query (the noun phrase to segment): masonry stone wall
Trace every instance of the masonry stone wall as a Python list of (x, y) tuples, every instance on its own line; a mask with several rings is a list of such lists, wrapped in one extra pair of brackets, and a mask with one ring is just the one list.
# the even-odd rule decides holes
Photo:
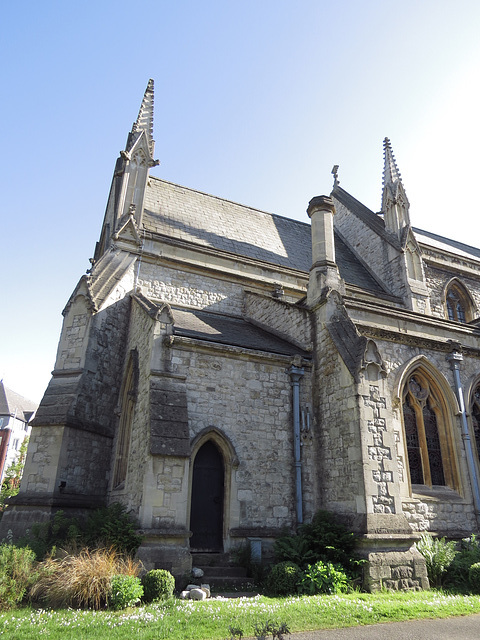
[(455, 276), (466, 288), (472, 297), (475, 305), (477, 315), (480, 314), (480, 279), (476, 279), (466, 274), (454, 273), (451, 271), (441, 269), (428, 263), (425, 263), (425, 271), (428, 287), (430, 292), (431, 308), (432, 315), (442, 318), (446, 318), (445, 297), (445, 288), (447, 284)]
[(319, 328), (316, 347), (317, 355), (314, 388), (314, 402), (317, 419), (314, 435), (316, 450), (319, 492), (319, 506), (341, 514), (352, 516), (358, 513), (365, 514), (366, 506), (363, 485), (362, 458), (361, 450), (362, 444), (360, 437), (358, 401), (353, 379), (338, 353), (326, 330)]
[(86, 355), (84, 371), (74, 409), (74, 414), (76, 418), (92, 425), (99, 425), (106, 429), (112, 436), (114, 431), (114, 411), (118, 401), (124, 362), (125, 346), (130, 308), (130, 301), (129, 297), (124, 297), (98, 313), (93, 318), (89, 347)]
[[(129, 512), (138, 517), (143, 503), (143, 489), (146, 465), (149, 455), (149, 384), (151, 351), (155, 321), (141, 308), (132, 301), (128, 340), (126, 344), (124, 369), (128, 362), (129, 355), (133, 349), (137, 349), (139, 370), (138, 381), (138, 388), (133, 415), (129, 448), (129, 460), (125, 488), (119, 491), (112, 488), (109, 500), (122, 502)], [(118, 429), (113, 445), (112, 466), (113, 470), (118, 442)], [(118, 428), (118, 410), (116, 410), (116, 423)]]
[[(450, 490), (432, 492), (432, 496), (411, 495), (408, 481), (407, 462), (402, 423), (401, 408), (397, 401), (396, 394), (397, 377), (402, 367), (417, 356), (425, 356), (445, 377), (453, 391), (454, 385), (452, 373), (444, 351), (429, 351), (422, 347), (414, 347), (385, 341), (377, 340), (376, 344), (381, 354), (388, 373), (387, 382), (392, 404), (391, 420), (394, 428), (397, 445), (396, 454), (403, 512), (414, 531), (433, 531), (445, 534), (477, 530), (476, 526), (464, 447), (461, 435), (460, 418), (453, 416), (452, 433), (461, 485), (460, 493)], [(475, 359), (466, 359), (462, 368), (462, 377), (467, 379), (472, 371), (480, 369), (480, 361)], [(456, 412), (452, 407), (452, 416)]]
[(312, 349), (312, 339), (311, 318), (309, 312), (294, 305), (270, 297), (249, 292), (245, 293), (245, 303), (244, 307), (246, 316), (262, 325), (271, 329), (276, 333), (289, 339), (300, 345), (307, 350)]
[(107, 493), (110, 471), (111, 445), (112, 441), (111, 437), (81, 430), (69, 428), (64, 439), (64, 454), (60, 458), (60, 463), (58, 469), (57, 486), (63, 485), (62, 492), (63, 496), (73, 493), (91, 497), (92, 504), (97, 500), (103, 503)]
[(371, 228), (363, 222), (352, 213), (342, 204), (335, 199), (335, 206), (336, 212), (334, 216), (334, 225), (354, 250), (376, 275), (388, 286), (391, 279), (388, 260), (386, 260), (386, 254), (387, 250), (385, 241), (379, 236), (372, 232)]
[[(295, 516), (293, 434), (291, 407), (291, 385), (287, 371), (288, 359), (279, 362), (273, 358), (259, 359), (198, 350), (193, 347), (189, 350), (173, 349), (172, 366), (176, 373), (186, 375), (189, 420), (192, 438), (212, 427), (224, 433), (234, 447), (240, 465), (234, 470), (237, 493), (239, 519), (237, 523), (231, 521), (230, 526), (279, 528), (293, 525)], [(305, 485), (309, 486), (311, 478), (305, 477)]]
[(234, 315), (241, 315), (243, 310), (243, 287), (231, 282), (206, 276), (205, 274), (192, 273), (143, 262), (138, 283), (142, 288), (144, 294), (148, 297), (170, 303)]

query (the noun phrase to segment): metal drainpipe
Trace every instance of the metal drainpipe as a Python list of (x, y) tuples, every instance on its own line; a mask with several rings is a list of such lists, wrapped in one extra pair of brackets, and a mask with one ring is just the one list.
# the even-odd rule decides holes
[(303, 513), (302, 480), (301, 476), (302, 472), (300, 437), (300, 381), (304, 374), (303, 368), (292, 365), (288, 371), (291, 378), (291, 383), (293, 392), (292, 405), (293, 417), (294, 439), (295, 475), (296, 499), (296, 508), (297, 524), (303, 524)]
[(462, 437), (464, 441), (466, 451), (468, 468), (472, 486), (474, 500), (474, 504), (476, 515), (480, 514), (480, 493), (478, 480), (475, 462), (470, 435), (468, 427), (464, 398), (460, 376), (460, 363), (463, 362), (463, 356), (460, 351), (454, 350), (447, 357), (453, 372), (455, 384), (455, 391), (461, 412), (462, 432)]

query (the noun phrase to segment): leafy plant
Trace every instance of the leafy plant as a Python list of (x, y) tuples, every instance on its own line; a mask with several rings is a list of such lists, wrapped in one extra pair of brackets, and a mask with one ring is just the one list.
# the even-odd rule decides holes
[(175, 585), (175, 580), (172, 574), (165, 570), (157, 569), (150, 571), (143, 576), (142, 581), (144, 592), (143, 600), (146, 602), (151, 602), (172, 597)]
[(302, 571), (298, 565), (289, 561), (283, 561), (273, 566), (267, 580), (267, 590), (274, 595), (289, 595), (297, 593), (297, 586), (302, 575)]
[(468, 577), (470, 567), (474, 564), (480, 562), (480, 544), (478, 539), (474, 533), (471, 537), (462, 539), (454, 559), (448, 568), (445, 577), (443, 581), (444, 585), (456, 590), (469, 592), (470, 588)]
[(51, 521), (32, 525), (30, 534), (22, 540), (23, 544), (30, 547), (35, 551), (37, 558), (43, 559), (56, 548), (62, 548), (74, 553), (80, 548), (114, 548), (120, 553), (128, 554), (133, 556), (143, 540), (136, 532), (136, 523), (121, 504), (114, 502), (111, 506), (95, 509), (84, 519), (66, 515), (63, 510), (58, 510)]
[(237, 627), (229, 626), (229, 630), (230, 638), (229, 640), (242, 640), (242, 639), (244, 635), (243, 629), (239, 627)]
[(268, 634), (272, 633), (272, 639), (278, 638), (278, 640), (284, 640), (284, 635), (291, 634), (286, 623), (282, 623), (281, 625), (277, 625), (274, 621), (267, 620), (265, 623), (255, 624), (254, 629), (255, 636), (257, 640), (266, 640)]
[(85, 529), (83, 537), (85, 545), (91, 547), (103, 546), (116, 549), (119, 553), (126, 553), (133, 556), (142, 542), (142, 537), (136, 533), (137, 524), (121, 503), (114, 503), (106, 507), (98, 508), (91, 512), (88, 517), (85, 525)]
[(50, 557), (41, 564), (41, 574), (31, 591), (33, 597), (45, 602), (51, 607), (70, 606), (76, 608), (83, 608), (101, 609), (107, 604), (111, 591), (111, 578), (118, 574), (133, 576), (137, 576), (141, 568), (141, 563), (135, 562), (129, 557), (122, 556), (114, 550), (97, 549), (93, 551), (84, 550), (77, 555), (68, 555), (61, 559)]
[(416, 544), (418, 551), (422, 554), (425, 559), (428, 576), (431, 586), (440, 587), (443, 579), (454, 559), (457, 552), (455, 541), (446, 541), (445, 537), (441, 538), (434, 538), (431, 534), (424, 533)]
[(19, 493), (20, 481), (22, 476), (25, 462), (29, 438), (27, 436), (20, 446), (18, 455), (15, 461), (6, 469), (3, 481), (0, 488), (0, 518), (9, 499)]
[(112, 576), (110, 584), (110, 593), (108, 597), (108, 606), (113, 609), (118, 610), (133, 606), (140, 602), (144, 592), (143, 587), (139, 578), (131, 575), (120, 575), (122, 574)]
[(303, 571), (299, 584), (298, 592), (303, 594), (312, 595), (320, 593), (342, 593), (347, 591), (349, 586), (349, 580), (341, 565), (318, 561), (313, 565), (308, 565), (306, 570)]
[(352, 577), (358, 573), (359, 568), (364, 561), (357, 558), (355, 554), (356, 539), (355, 534), (351, 532), (343, 525), (336, 520), (337, 516), (326, 511), (321, 510), (316, 513), (311, 522), (301, 525), (297, 535), (288, 535), (280, 536), (275, 542), (274, 548), (276, 559), (280, 561), (288, 560), (294, 562), (304, 569), (310, 564), (314, 564), (320, 560), (326, 563), (341, 564)]
[(311, 541), (305, 537), (301, 533), (298, 535), (285, 535), (278, 538), (274, 544), (275, 557), (279, 560), (287, 560), (295, 563), (301, 566), (307, 566), (305, 565), (316, 560), (316, 556), (315, 552), (311, 547)]
[(35, 555), (32, 550), (25, 548), (20, 548), (10, 544), (2, 544), (0, 547), (0, 609), (8, 609), (18, 604), (24, 599), (37, 576), (35, 564)]

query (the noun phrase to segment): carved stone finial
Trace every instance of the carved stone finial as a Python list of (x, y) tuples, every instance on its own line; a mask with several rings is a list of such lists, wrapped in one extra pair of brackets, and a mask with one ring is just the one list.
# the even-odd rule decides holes
[(338, 179), (338, 173), (339, 165), (334, 165), (331, 172), (334, 177), (334, 188), (340, 184), (340, 182)]

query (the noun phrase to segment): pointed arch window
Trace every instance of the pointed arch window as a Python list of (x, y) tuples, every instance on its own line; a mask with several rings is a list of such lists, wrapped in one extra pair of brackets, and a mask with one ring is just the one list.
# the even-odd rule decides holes
[(120, 414), (112, 487), (118, 490), (124, 488), (126, 479), (132, 427), (133, 419), (138, 387), (138, 351), (135, 349), (131, 351), (124, 379), (120, 396)]
[(464, 323), (471, 321), (473, 317), (472, 308), (472, 303), (469, 295), (465, 288), (458, 282), (453, 282), (447, 287), (445, 299), (446, 310), (448, 319), (454, 321)]
[(455, 489), (457, 484), (452, 443), (445, 402), (437, 389), (430, 379), (421, 371), (417, 370), (408, 378), (403, 390), (402, 403), (405, 439), (411, 485), (425, 485), (429, 487), (442, 486), (449, 486)]
[(477, 454), (480, 462), (480, 384), (478, 384), (473, 394), (472, 400), (471, 411), (470, 410), (475, 439)]

